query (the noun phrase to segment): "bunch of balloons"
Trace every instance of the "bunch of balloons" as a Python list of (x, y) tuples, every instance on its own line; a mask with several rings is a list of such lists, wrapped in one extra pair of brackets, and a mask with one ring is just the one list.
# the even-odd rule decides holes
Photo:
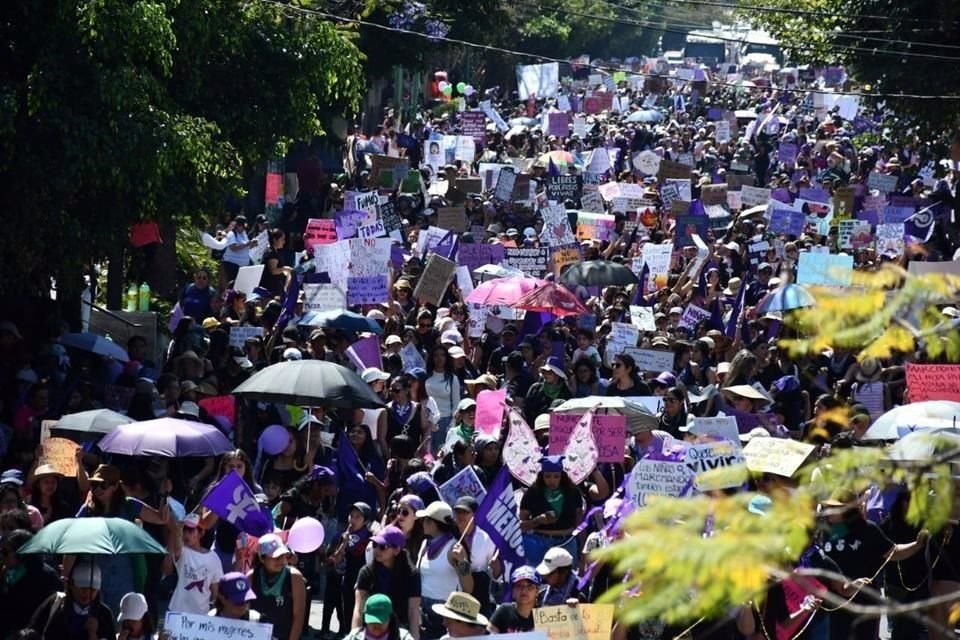
[(454, 85), (446, 81), (439, 81), (438, 87), (442, 94), (448, 98), (452, 96), (455, 89), (458, 94), (469, 97), (473, 95), (476, 91), (474, 87), (461, 81)]

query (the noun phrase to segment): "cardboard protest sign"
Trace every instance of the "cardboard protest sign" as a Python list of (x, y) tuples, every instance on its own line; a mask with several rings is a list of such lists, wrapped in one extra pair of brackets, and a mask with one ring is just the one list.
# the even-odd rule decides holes
[(582, 186), (583, 182), (581, 176), (559, 175), (561, 176), (548, 176), (546, 183), (546, 191), (548, 199), (561, 204), (568, 200), (573, 201), (575, 206), (579, 206), (578, 204), (581, 198)]
[(555, 136), (559, 138), (566, 138), (570, 133), (570, 114), (562, 111), (547, 113), (547, 136)]
[(568, 245), (559, 246), (552, 248), (551, 259), (553, 266), (554, 273), (559, 273), (565, 266), (579, 262), (582, 256), (580, 246), (574, 243), (572, 246)]
[(234, 425), (236, 417), (236, 404), (234, 395), (225, 395), (200, 399), (197, 404), (212, 416), (219, 416), (227, 419), (230, 425)]
[(910, 403), (932, 400), (960, 401), (960, 365), (926, 364), (918, 364), (908, 363), (906, 372), (907, 386)]
[(231, 326), (229, 333), (229, 346), (233, 347), (237, 347), (242, 349), (247, 338), (252, 337), (262, 337), (264, 332), (262, 327), (236, 326)]
[(447, 287), (454, 276), (457, 267), (456, 263), (436, 254), (429, 254), (422, 273), (414, 292), (414, 298), (424, 300), (431, 304), (439, 305), (446, 291)]
[(653, 460), (645, 458), (638, 461), (632, 470), (626, 484), (626, 493), (630, 500), (640, 507), (645, 506), (649, 497), (655, 495), (660, 496), (679, 497), (689, 492), (692, 487), (694, 476), (690, 469), (685, 462), (676, 461)]
[(682, 179), (689, 180), (691, 177), (691, 170), (690, 166), (669, 160), (661, 160), (657, 171), (658, 183), (665, 179)]
[(851, 283), (853, 270), (853, 257), (849, 255), (838, 254), (814, 253), (802, 252), (799, 256), (797, 283), (803, 285), (814, 285), (848, 287)]
[(475, 498), (478, 502), (482, 502), (486, 496), (486, 491), (484, 487), (472, 466), (467, 466), (453, 476), (439, 487), (439, 492), (442, 500), (452, 507), (459, 498), (466, 496)]
[(254, 623), (243, 620), (213, 616), (168, 611), (164, 623), (164, 635), (172, 640), (220, 640), (224, 638), (242, 638), (246, 640), (272, 640), (273, 634), (273, 625), (269, 623)]
[(549, 640), (610, 640), (614, 611), (614, 604), (578, 604), (575, 608), (565, 605), (537, 608), (533, 610), (534, 626), (536, 630), (545, 632)]
[(486, 116), (483, 111), (475, 110), (471, 110), (460, 113), (461, 123), (461, 131), (464, 136), (468, 136), (472, 138), (476, 144), (486, 145)]
[[(648, 243), (643, 245), (641, 255), (642, 265), (647, 265), (649, 272), (649, 277), (647, 285), (647, 293), (666, 287), (668, 280), (672, 258), (673, 248), (672, 244), (658, 244)], [(640, 269), (634, 268), (635, 273), (639, 273)]]
[[(591, 421), (590, 428), (597, 446), (598, 455), (597, 462), (623, 463), (624, 455), (626, 439), (625, 431), (626, 417), (619, 415), (603, 415), (593, 414)], [(576, 414), (566, 414), (550, 413), (549, 450), (551, 455), (559, 455), (563, 453), (577, 424), (583, 416)]]
[(705, 206), (712, 205), (727, 205), (727, 184), (712, 184), (701, 187), (701, 201)]
[(548, 267), (551, 251), (549, 247), (540, 247), (536, 248), (506, 248), (503, 265), (523, 271), (526, 274), (536, 278), (544, 278), (549, 271)]
[(445, 207), (437, 209), (437, 226), (446, 229), (458, 232), (467, 232), (467, 221), (464, 207)]
[(43, 454), (40, 458), (40, 464), (49, 464), (66, 477), (75, 477), (78, 470), (78, 464), (76, 458), (76, 452), (81, 446), (70, 439), (59, 437), (50, 437), (43, 444)]
[(712, 470), (743, 465), (747, 462), (738, 443), (736, 445), (731, 441), (725, 441), (696, 444), (687, 444), (685, 462), (690, 470), (696, 475), (694, 482), (694, 488), (700, 492), (739, 486), (742, 482), (742, 478), (721, 477), (717, 478), (703, 475)]
[(304, 300), (303, 305), (304, 312), (315, 311), (321, 311), (340, 310), (346, 308), (347, 304), (345, 293), (335, 285), (330, 283), (312, 283), (303, 285)]
[(781, 438), (761, 438), (752, 438), (743, 449), (743, 454), (746, 459), (747, 468), (752, 472), (761, 473), (769, 473), (787, 478), (792, 477), (812, 452), (816, 449), (816, 445), (808, 444), (793, 440)]
[[(676, 216), (676, 224), (674, 241), (674, 245), (678, 248), (696, 245), (692, 236), (708, 237), (710, 218), (705, 215), (694, 215), (684, 214)], [(672, 204), (677, 205), (678, 201)]]

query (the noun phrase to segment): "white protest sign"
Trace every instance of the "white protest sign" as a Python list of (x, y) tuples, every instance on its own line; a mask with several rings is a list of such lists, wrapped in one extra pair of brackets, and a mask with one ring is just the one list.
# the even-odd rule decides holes
[(439, 492), (442, 500), (452, 507), (459, 498), (466, 496), (472, 497), (482, 503), (487, 493), (476, 472), (472, 466), (467, 466), (455, 474), (446, 482), (439, 487)]
[(665, 371), (669, 372), (673, 370), (674, 360), (674, 355), (672, 351), (663, 351), (651, 349), (644, 349), (633, 348), (625, 350), (627, 354), (634, 358), (637, 368), (642, 371), (654, 372), (658, 374)]
[(761, 438), (752, 438), (743, 449), (748, 469), (753, 472), (762, 473), (769, 473), (785, 477), (792, 477), (811, 453), (816, 449), (815, 445), (782, 438)]
[(730, 140), (731, 129), (730, 128), (730, 121), (722, 120), (715, 123), (715, 132), (716, 142), (721, 143)]
[(341, 310), (347, 307), (346, 293), (335, 285), (330, 283), (322, 283), (316, 284), (312, 283), (303, 285), (304, 298), (303, 307), (304, 312), (313, 311), (319, 311)]
[(632, 324), (617, 322), (611, 323), (611, 329), (608, 340), (623, 344), (627, 344), (635, 347), (639, 338), (640, 330)]
[(470, 273), (469, 267), (465, 265), (457, 266), (456, 273), (456, 279), (457, 285), (460, 290), (463, 297), (467, 296), (474, 290), (473, 282)]
[(646, 307), (631, 305), (629, 308), (631, 323), (642, 331), (656, 331), (654, 312), (653, 307)]
[[(243, 620), (213, 616), (168, 611), (164, 623), (164, 637), (170, 640), (221, 640), (225, 638), (248, 640), (272, 640), (273, 632), (273, 625), (268, 623), (255, 623)], [(251, 587), (244, 581), (242, 586), (245, 591)]]
[(685, 462), (689, 469), (695, 474), (694, 486), (699, 492), (738, 486), (742, 483), (742, 478), (704, 478), (702, 474), (717, 469), (745, 464), (746, 460), (740, 447), (728, 441), (697, 444), (688, 444), (685, 458)]
[(683, 462), (641, 459), (633, 467), (626, 485), (626, 494), (636, 505), (641, 507), (646, 505), (649, 497), (653, 495), (673, 497), (679, 497), (689, 491), (692, 486), (694, 476), (689, 467)]
[(247, 338), (252, 337), (262, 337), (264, 332), (262, 327), (236, 326), (231, 326), (229, 336), (229, 346), (233, 347), (237, 347), (242, 349)]
[(749, 207), (768, 204), (770, 197), (770, 189), (756, 187), (744, 185), (740, 189), (742, 206)]
[(314, 260), (317, 272), (327, 274), (331, 282), (343, 290), (347, 291), (347, 279), (349, 275), (350, 253), (350, 245), (349, 240), (343, 240), (335, 243), (315, 246), (314, 251)]
[(633, 156), (633, 165), (635, 169), (649, 176), (656, 175), (659, 170), (661, 160), (660, 156), (650, 150), (645, 150)]
[(248, 296), (252, 295), (254, 288), (259, 286), (261, 281), (264, 265), (256, 265), (252, 266), (240, 267), (238, 274), (234, 283), (233, 289), (242, 292)]
[(350, 249), (351, 262), (350, 276), (381, 276), (386, 275), (390, 258), (392, 242), (391, 238), (355, 238), (348, 240)]
[(256, 242), (256, 246), (249, 248), (249, 254), (251, 262), (255, 265), (261, 263), (263, 256), (270, 247), (268, 230), (264, 230), (255, 238)]
[(690, 429), (690, 433), (698, 435), (717, 436), (740, 445), (739, 434), (736, 418), (732, 416), (719, 416), (717, 417), (695, 417), (693, 426)]

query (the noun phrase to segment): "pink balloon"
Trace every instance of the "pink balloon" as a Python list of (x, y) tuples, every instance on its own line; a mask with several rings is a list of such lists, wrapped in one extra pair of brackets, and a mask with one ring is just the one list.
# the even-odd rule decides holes
[(281, 425), (271, 425), (264, 430), (259, 438), (259, 445), (262, 451), (268, 455), (277, 455), (285, 450), (289, 443), (289, 433), (286, 428)]
[(311, 517), (305, 517), (296, 521), (290, 530), (287, 539), (287, 546), (296, 553), (310, 553), (316, 550), (323, 544), (325, 536), (323, 525), (317, 520)]
[(438, 83), (438, 87), (441, 92), (443, 92), (449, 84), (447, 81), (441, 81)]
[(464, 93), (467, 97), (472, 96), (475, 92), (475, 88), (471, 85), (467, 85), (465, 88)]

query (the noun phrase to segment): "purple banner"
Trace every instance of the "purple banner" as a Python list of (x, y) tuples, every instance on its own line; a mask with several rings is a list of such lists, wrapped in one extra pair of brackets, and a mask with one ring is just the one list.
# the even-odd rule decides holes
[(786, 164), (794, 164), (798, 153), (797, 144), (781, 142), (779, 146), (777, 155), (780, 162)]
[(509, 471), (506, 465), (503, 465), (475, 515), (475, 524), (489, 535), (500, 552), (502, 558), (516, 566), (523, 565), (525, 556), (517, 504), (514, 495)]
[(367, 218), (368, 214), (366, 211), (350, 210), (340, 211), (335, 213), (335, 222), (338, 239), (342, 240), (355, 237), (357, 236), (358, 226)]
[(505, 253), (505, 246), (499, 244), (461, 244), (456, 257), (457, 264), (461, 266), (467, 266), (471, 273), (478, 268), (486, 264), (502, 264)]
[(806, 218), (803, 212), (783, 209), (774, 209), (771, 215), (769, 230), (774, 233), (798, 236), (802, 234)]
[(346, 352), (348, 356), (358, 367), (361, 371), (366, 368), (373, 367), (383, 369), (379, 340), (375, 334), (358, 340), (348, 347)]
[(234, 470), (220, 480), (202, 501), (203, 506), (207, 507), (220, 518), (228, 522), (241, 531), (257, 537), (264, 535), (274, 529), (272, 518), (269, 511), (261, 508), (258, 504), (250, 487), (246, 484), (241, 476)]

